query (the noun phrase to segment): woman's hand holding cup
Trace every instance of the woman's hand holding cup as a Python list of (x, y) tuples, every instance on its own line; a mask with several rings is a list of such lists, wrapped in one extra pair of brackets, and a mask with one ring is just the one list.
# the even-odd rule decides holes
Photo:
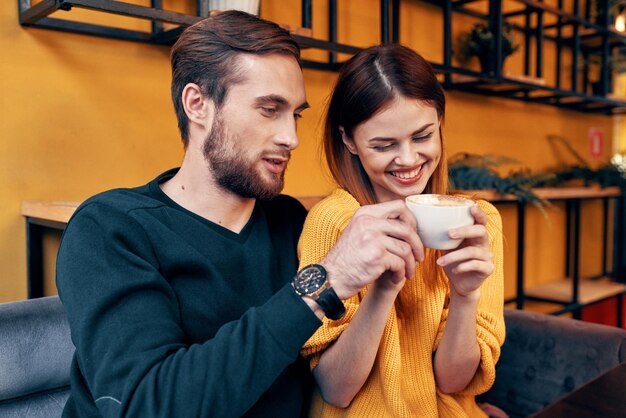
[(418, 234), (424, 245), (431, 248), (444, 250), (445, 254), (437, 260), (437, 264), (443, 267), (451, 283), (451, 290), (461, 296), (469, 297), (476, 294), (482, 283), (493, 271), (494, 267), (486, 228), (487, 216), (472, 200), (457, 196), (437, 195), (414, 195), (406, 198), (406, 204), (416, 218)]

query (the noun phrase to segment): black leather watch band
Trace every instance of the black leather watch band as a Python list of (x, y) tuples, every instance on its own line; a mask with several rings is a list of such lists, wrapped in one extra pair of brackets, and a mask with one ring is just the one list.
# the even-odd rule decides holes
[(326, 317), (333, 320), (337, 320), (343, 317), (345, 313), (345, 306), (332, 287), (323, 291), (316, 300), (316, 301), (324, 312)]

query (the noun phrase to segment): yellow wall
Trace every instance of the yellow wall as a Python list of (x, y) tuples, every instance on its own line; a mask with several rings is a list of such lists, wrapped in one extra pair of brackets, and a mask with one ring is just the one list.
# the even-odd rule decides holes
[[(3, 172), (0, 178), (0, 288), (0, 302), (26, 297), (26, 256), (24, 222), (19, 207), (23, 200), (80, 200), (105, 189), (143, 184), (166, 169), (177, 165), (183, 156), (170, 99), (168, 48), (24, 27), (18, 24), (16, 1), (0, 2), (0, 166)], [(611, 118), (561, 110), (551, 107), (449, 92), (445, 134), (449, 152), (497, 153), (517, 158), (533, 170), (548, 167), (557, 163), (546, 140), (547, 135), (559, 135), (568, 139), (582, 155), (587, 156), (587, 130), (591, 127), (602, 127), (607, 138), (605, 149), (608, 158), (613, 125)], [(317, 195), (327, 193), (331, 187), (321, 168), (318, 149), (321, 111), (337, 74), (305, 70), (308, 97), (313, 109), (307, 110), (300, 126), (301, 144), (287, 173), (286, 192), (295, 195)], [(530, 282), (562, 276), (563, 247), (558, 237), (564, 236), (562, 211), (554, 209), (549, 223), (531, 210), (528, 226), (527, 269)], [(428, 6), (418, 9), (417, 2), (403, 2), (403, 13), (414, 21), (403, 26), (402, 41), (421, 51), (429, 60), (440, 60), (441, 27), (436, 10)], [(340, 2), (340, 42), (365, 46), (377, 42), (378, 12), (377, 0), (365, 2)], [(300, 1), (263, 0), (262, 16), (298, 27)], [(515, 210), (502, 206), (507, 252), (507, 294), (512, 295), (515, 264)], [(322, 38), (326, 35), (325, 2), (314, 2), (314, 36)], [(54, 293), (53, 278), (54, 251), (47, 251), (48, 293)], [(598, 257), (590, 256), (582, 271), (597, 271)], [(326, 56), (318, 51), (305, 51), (307, 57)], [(59, 237), (52, 234), (48, 239), (53, 250)], [(589, 253), (598, 253), (596, 245)]]

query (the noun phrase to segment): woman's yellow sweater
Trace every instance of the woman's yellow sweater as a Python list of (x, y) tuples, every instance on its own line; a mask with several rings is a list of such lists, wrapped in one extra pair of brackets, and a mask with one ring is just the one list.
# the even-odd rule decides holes
[[(338, 417), (454, 417), (486, 417), (476, 404), (473, 397), (489, 389), (495, 380), (495, 367), (505, 335), (503, 312), (503, 266), (501, 218), (494, 206), (483, 200), (477, 204), (488, 216), (487, 230), (494, 259), (495, 271), (483, 282), (477, 314), (477, 338), (482, 355), (477, 372), (467, 387), (460, 393), (449, 395), (439, 391), (435, 382), (432, 359), (444, 330), (448, 313), (449, 285), (443, 269), (437, 266), (437, 278), (423, 278), (421, 264), (417, 267), (414, 279), (408, 280), (399, 295), (387, 321), (372, 370), (363, 387), (346, 409), (338, 408), (324, 402), (318, 390), (314, 394), (310, 416), (327, 418)], [(301, 267), (321, 260), (333, 246), (360, 204), (347, 192), (339, 189), (312, 208), (306, 221), (299, 245)], [(347, 310), (343, 318), (336, 321), (325, 319), (323, 324), (302, 349), (302, 354), (310, 359), (311, 368), (316, 366), (324, 349), (337, 339), (349, 324), (366, 292), (365, 289), (345, 302)]]

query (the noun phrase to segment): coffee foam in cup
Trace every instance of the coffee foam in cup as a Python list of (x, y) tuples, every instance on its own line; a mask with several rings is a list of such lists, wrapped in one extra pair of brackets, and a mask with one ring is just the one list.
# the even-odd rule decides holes
[(423, 205), (446, 206), (472, 206), (476, 203), (474, 201), (458, 196), (427, 194), (423, 195), (413, 195), (406, 198), (408, 202), (409, 201), (413, 203)]

